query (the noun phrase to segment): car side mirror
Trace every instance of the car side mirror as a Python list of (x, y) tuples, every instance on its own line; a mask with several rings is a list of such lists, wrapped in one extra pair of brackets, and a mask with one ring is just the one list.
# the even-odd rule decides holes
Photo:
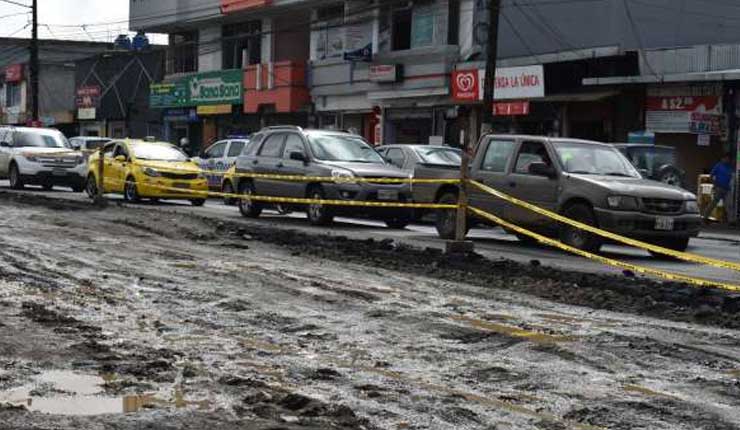
[(0, 147), (10, 147), (10, 146), (9, 142), (2, 141), (4, 142), (0, 142)]
[(556, 177), (556, 172), (554, 168), (542, 162), (534, 162), (529, 165), (528, 172), (533, 175), (542, 176), (552, 179)]
[(119, 155), (115, 157), (114, 160), (118, 162), (124, 162), (126, 161), (126, 157), (122, 155)]
[(299, 161), (304, 162), (304, 164), (307, 160), (305, 153), (298, 151), (291, 151), (289, 155), (290, 160)]
[(638, 169), (638, 171), (643, 178), (648, 178), (649, 176), (649, 171), (646, 169)]

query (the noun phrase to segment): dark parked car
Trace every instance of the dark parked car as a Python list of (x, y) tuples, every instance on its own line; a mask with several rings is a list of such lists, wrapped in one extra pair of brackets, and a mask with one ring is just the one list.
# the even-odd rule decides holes
[(678, 187), (684, 187), (685, 172), (679, 168), (676, 158), (675, 149), (669, 146), (660, 146), (649, 144), (614, 144), (646, 178), (654, 180)]
[(427, 164), (451, 166), (460, 166), (462, 154), (461, 150), (453, 147), (437, 145), (388, 145), (377, 148), (377, 151), (393, 165), (407, 171), (413, 171), (419, 164)]
[[(236, 160), (236, 186), (239, 194), (299, 198), (342, 200), (348, 201), (411, 202), (411, 188), (408, 183), (392, 184), (373, 182), (358, 182), (355, 178), (408, 178), (409, 174), (389, 164), (361, 137), (347, 133), (321, 130), (307, 130), (291, 126), (267, 127), (254, 135), (247, 153)], [(335, 215), (366, 216), (383, 220), (390, 228), (403, 228), (410, 222), (412, 214), (411, 210), (395, 208), (370, 208), (355, 206), (330, 206), (311, 203), (305, 210), (312, 225), (325, 225), (331, 223)], [(320, 177), (333, 178), (333, 180), (305, 182), (243, 177), (238, 176), (247, 173)], [(249, 199), (240, 199), (238, 203), (241, 213), (247, 217), (258, 217), (267, 204)]]

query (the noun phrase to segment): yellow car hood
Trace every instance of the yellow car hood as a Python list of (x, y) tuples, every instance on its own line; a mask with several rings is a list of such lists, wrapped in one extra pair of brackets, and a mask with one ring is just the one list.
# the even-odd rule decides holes
[(168, 171), (176, 173), (200, 173), (201, 169), (193, 162), (188, 162), (154, 161), (148, 161), (137, 163), (142, 167), (148, 167), (159, 170), (164, 171)]

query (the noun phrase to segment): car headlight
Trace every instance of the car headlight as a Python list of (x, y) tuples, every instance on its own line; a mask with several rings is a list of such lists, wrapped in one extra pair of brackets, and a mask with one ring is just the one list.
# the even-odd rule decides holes
[(36, 155), (28, 154), (22, 154), (22, 155), (27, 161), (34, 162), (34, 163), (38, 162), (38, 159)]
[(160, 177), (161, 175), (161, 173), (155, 169), (154, 169), (150, 167), (146, 167), (142, 169), (142, 170), (145, 175), (152, 177)]
[(608, 196), (607, 201), (609, 208), (617, 210), (639, 210), (639, 203), (637, 198), (629, 196)]
[(77, 156), (75, 159), (75, 164), (78, 165), (84, 164), (85, 160), (85, 157), (83, 156)]
[(688, 213), (698, 213), (700, 212), (698, 202), (695, 200), (687, 200), (685, 203), (685, 211)]
[(345, 183), (355, 183), (356, 181), (354, 180), (355, 176), (351, 171), (344, 169), (333, 169), (331, 173), (332, 177), (336, 183), (340, 182)]

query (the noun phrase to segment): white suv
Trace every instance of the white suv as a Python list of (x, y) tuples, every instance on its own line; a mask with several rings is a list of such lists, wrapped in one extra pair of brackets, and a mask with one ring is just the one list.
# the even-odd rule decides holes
[(86, 177), (85, 160), (82, 152), (73, 150), (65, 136), (57, 130), (53, 129), (14, 127), (0, 127), (0, 178), (8, 178), (12, 189), (21, 189), (26, 185), (39, 185), (48, 190), (56, 186), (64, 186), (72, 188), (76, 192), (83, 191)]

